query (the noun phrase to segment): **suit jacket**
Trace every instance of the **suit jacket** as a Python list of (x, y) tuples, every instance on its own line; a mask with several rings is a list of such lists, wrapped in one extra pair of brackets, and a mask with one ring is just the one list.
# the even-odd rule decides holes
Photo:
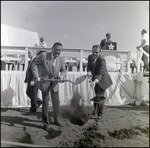
[(34, 59), (35, 61), (35, 57), (31, 62), (32, 63), (29, 63), (26, 73), (26, 76), (24, 82), (29, 84), (27, 84), (26, 94), (31, 98), (31, 94), (29, 93), (33, 92), (29, 89), (32, 89), (33, 86), (30, 86), (30, 82), (34, 80), (33, 73), (32, 75), (31, 64), (32, 66)]
[(100, 55), (97, 59), (95, 63), (95, 67), (93, 70), (92, 63), (93, 60), (91, 59), (93, 58), (92, 54), (88, 56), (88, 61), (87, 72), (91, 71), (92, 75), (92, 80), (95, 81), (93, 80), (97, 79), (99, 80), (98, 85), (104, 90), (105, 90), (112, 85), (112, 81), (109, 74), (108, 73), (107, 69), (106, 68), (106, 62), (104, 58)]
[[(52, 67), (52, 52), (43, 52), (37, 56), (34, 61), (31, 67), (33, 74), (35, 80), (38, 77), (42, 77), (46, 79), (57, 79), (59, 76), (59, 72), (61, 72), (61, 73), (65, 78), (66, 74), (65, 63), (63, 58), (59, 55), (57, 58), (55, 68), (53, 72)], [(46, 92), (48, 89), (51, 82), (53, 87), (54, 92), (55, 92), (59, 91), (59, 87), (58, 82), (53, 82), (45, 81), (45, 82), (43, 81), (38, 83), (38, 87), (41, 91)]]
[[(102, 50), (106, 50), (106, 41), (107, 43), (106, 39), (102, 39), (104, 40), (101, 40), (100, 46)], [(110, 39), (108, 42), (112, 42)]]

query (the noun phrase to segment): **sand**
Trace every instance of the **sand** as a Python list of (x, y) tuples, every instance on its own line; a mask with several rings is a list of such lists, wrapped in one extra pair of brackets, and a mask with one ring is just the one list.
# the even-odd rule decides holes
[[(49, 133), (43, 129), (43, 126), (41, 117), (41, 113), (42, 107), (38, 108), (37, 113), (29, 113), (29, 108), (1, 108), (1, 142), (6, 141), (20, 143), (25, 143), (43, 146), (52, 147), (113, 147), (149, 147), (149, 106), (139, 106), (123, 105), (125, 106), (112, 107), (104, 106), (104, 111), (103, 118), (99, 121), (97, 121), (93, 118), (86, 118), (82, 120), (86, 122), (82, 126), (75, 124), (75, 122), (71, 123), (71, 108), (68, 106), (61, 106), (59, 120), (62, 124), (63, 128), (53, 125), (53, 120), (51, 125), (54, 130), (54, 133)], [(12, 144), (1, 143), (1, 147), (20, 147)], [(53, 111), (52, 107), (49, 107), (49, 117), (53, 118)], [(84, 107), (84, 111), (90, 112), (92, 107)], [(80, 112), (85, 113), (81, 111), (81, 109)]]

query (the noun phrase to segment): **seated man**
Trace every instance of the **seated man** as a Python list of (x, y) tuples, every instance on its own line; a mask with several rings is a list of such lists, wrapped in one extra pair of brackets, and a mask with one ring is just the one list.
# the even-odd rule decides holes
[(43, 47), (47, 47), (46, 41), (45, 43), (43, 36), (42, 38), (41, 36), (40, 41), (40, 46)]

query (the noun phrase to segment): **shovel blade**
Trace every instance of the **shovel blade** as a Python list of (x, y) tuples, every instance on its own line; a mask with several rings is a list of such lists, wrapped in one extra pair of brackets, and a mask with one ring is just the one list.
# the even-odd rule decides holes
[(81, 83), (85, 80), (87, 76), (85, 75), (82, 76), (77, 78), (76, 79), (74, 83), (76, 85), (80, 84)]

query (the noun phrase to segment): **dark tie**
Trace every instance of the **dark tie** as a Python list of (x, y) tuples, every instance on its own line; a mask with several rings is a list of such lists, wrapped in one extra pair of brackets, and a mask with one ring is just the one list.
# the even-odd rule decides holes
[(92, 60), (92, 70), (94, 73), (95, 65), (96, 61), (94, 57)]
[(30, 67), (33, 60), (31, 59), (28, 63), (27, 71), (28, 71)]

